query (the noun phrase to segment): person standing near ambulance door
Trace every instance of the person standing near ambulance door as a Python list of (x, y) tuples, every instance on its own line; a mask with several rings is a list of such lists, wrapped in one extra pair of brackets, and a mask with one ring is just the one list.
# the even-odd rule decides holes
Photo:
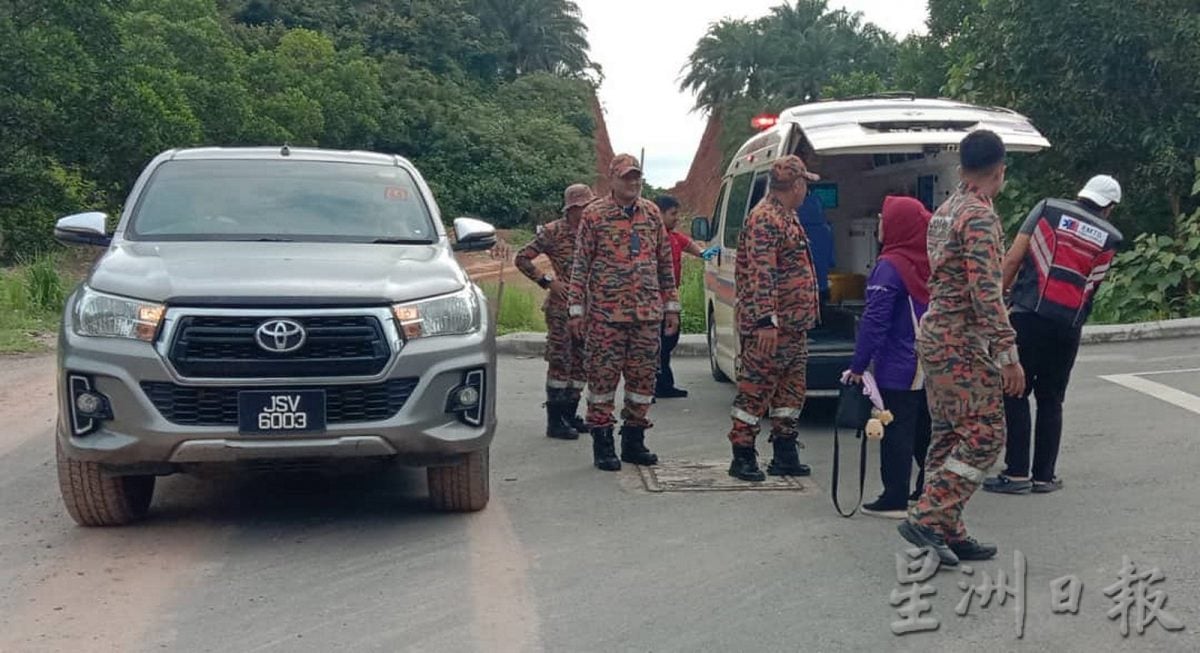
[[(880, 467), (883, 492), (875, 501), (862, 505), (863, 514), (901, 520), (907, 515), (908, 502), (920, 497), (931, 427), (923, 374), (916, 352), (917, 326), (928, 305), (930, 268), (927, 253), (927, 233), (931, 215), (921, 202), (912, 197), (890, 196), (884, 199), (879, 226), (879, 240), (883, 248), (867, 282), (866, 307), (859, 326), (855, 353), (850, 368), (852, 382), (859, 382), (867, 369), (871, 366), (885, 406), (894, 415), (894, 421), (886, 427), (880, 446)], [(915, 491), (911, 492), (909, 484), (914, 458), (919, 468)]]
[[(610, 165), (611, 194), (590, 204), (584, 211), (577, 234), (568, 303), (571, 329), (577, 338), (586, 335), (588, 398), (587, 422), (592, 432), (594, 465), (604, 471), (619, 471), (622, 461), (639, 465), (655, 465), (659, 459), (644, 446), (645, 431), (653, 425), (646, 418), (652, 400), (659, 359), (660, 331), (678, 333), (680, 306), (672, 268), (671, 244), (655, 203), (641, 198), (642, 172), (638, 160), (629, 154), (615, 156)], [(613, 434), (615, 391), (622, 375), (625, 381), (620, 460), (616, 455)]]
[[(1050, 493), (1062, 487), (1055, 471), (1062, 431), (1062, 406), (1080, 342), (1081, 330), (1090, 313), (1095, 292), (1101, 284), (1124, 236), (1107, 220), (1121, 199), (1121, 186), (1111, 176), (1101, 175), (1091, 178), (1073, 201), (1045, 199), (1032, 210), (1005, 258), (1004, 287), (1009, 290), (1010, 320), (1016, 332), (1020, 359), (1028, 382), (1023, 395), (1005, 398), (1007, 433), (1004, 473), (984, 481), (984, 490), (1007, 494)], [(1037, 404), (1036, 435), (1031, 476), (1030, 472), (1030, 451), (1032, 424), (1029, 396), (1032, 392)]]
[(998, 548), (969, 538), (962, 520), (963, 509), (997, 458), (1004, 442), (1003, 394), (1021, 395), (1026, 380), (1017, 355), (1016, 339), (1003, 302), (1001, 257), (1004, 237), (1000, 218), (993, 209), (992, 199), (1004, 187), (1006, 150), (999, 136), (989, 130), (975, 130), (962, 139), (959, 150), (962, 179), (956, 192), (937, 209), (929, 225), (927, 249), (931, 268), (929, 307), (920, 324), (917, 340), (919, 359), (924, 372), (932, 425), (924, 492), (898, 529), (902, 537), (915, 546), (933, 548), (943, 565), (954, 566), (961, 560), (985, 560), (994, 557)]
[(728, 473), (732, 476), (750, 482), (763, 481), (766, 476), (758, 466), (755, 442), (761, 419), (771, 417), (773, 424), (770, 438), (775, 452), (766, 472), (772, 475), (808, 476), (811, 468), (799, 462), (797, 422), (804, 405), (806, 388), (807, 333), (817, 322), (819, 307), (816, 279), (806, 234), (795, 214), (807, 195), (808, 182), (817, 180), (798, 156), (790, 155), (775, 161), (770, 171), (768, 194), (750, 211), (739, 237), (735, 271), (737, 325), (741, 339), (741, 367), (731, 416), (733, 424), (729, 434), (733, 457)]
[[(588, 430), (577, 412), (586, 378), (583, 362), (583, 342), (574, 338), (568, 327), (567, 298), (577, 230), (584, 208), (596, 198), (591, 188), (584, 184), (574, 184), (564, 191), (563, 217), (544, 226), (533, 240), (517, 253), (514, 263), (524, 275), (549, 292), (543, 307), (547, 328), (547, 342), (545, 356), (548, 363), (547, 380), (547, 437), (573, 440)], [(543, 274), (533, 262), (539, 255), (545, 255), (550, 261), (553, 274)]]
[[(705, 255), (699, 246), (687, 236), (677, 231), (681, 207), (679, 201), (671, 195), (659, 195), (654, 202), (660, 212), (669, 237), (672, 251), (672, 264), (677, 290), (682, 283), (682, 255), (686, 253), (701, 259)], [(673, 334), (667, 335), (664, 321), (660, 350), (660, 360), (654, 395), (658, 398), (685, 398), (689, 395), (687, 391), (676, 387), (674, 374), (671, 365), (671, 356), (680, 339), (680, 334), (678, 330)]]

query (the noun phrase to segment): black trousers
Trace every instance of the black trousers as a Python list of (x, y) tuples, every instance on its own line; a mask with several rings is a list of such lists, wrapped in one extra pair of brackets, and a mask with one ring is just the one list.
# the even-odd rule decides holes
[[(1031, 478), (1036, 481), (1049, 482), (1055, 478), (1055, 469), (1062, 433), (1062, 406), (1080, 343), (1081, 329), (1060, 324), (1032, 313), (1014, 313), (1009, 317), (1017, 336), (1020, 361), (1026, 376), (1026, 390), (1021, 398), (1005, 397), (1007, 430), (1005, 459), (1006, 467), (1005, 476), (1030, 477), (1030, 453), (1031, 435), (1035, 435)], [(1037, 402), (1036, 429), (1032, 423), (1030, 397), (1031, 393)]]
[(656, 383), (656, 390), (663, 391), (675, 388), (675, 379), (671, 365), (671, 355), (680, 340), (679, 328), (674, 335), (667, 335), (664, 321), (661, 332), (660, 360)]
[(919, 471), (915, 488), (919, 493), (924, 483), (924, 465), (931, 438), (931, 422), (925, 390), (908, 391), (880, 389), (885, 407), (893, 413), (894, 421), (885, 428), (885, 435), (880, 444), (880, 460), (882, 481), (884, 489), (881, 501), (899, 507), (906, 507), (911, 490), (909, 485), (913, 461), (918, 465)]

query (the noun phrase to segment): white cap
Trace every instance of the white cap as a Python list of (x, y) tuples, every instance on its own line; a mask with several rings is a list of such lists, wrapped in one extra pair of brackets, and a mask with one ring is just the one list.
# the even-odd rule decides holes
[(1122, 196), (1121, 186), (1113, 177), (1106, 175), (1098, 175), (1091, 178), (1077, 196), (1080, 198), (1089, 200), (1101, 208), (1106, 208), (1113, 204), (1120, 203)]

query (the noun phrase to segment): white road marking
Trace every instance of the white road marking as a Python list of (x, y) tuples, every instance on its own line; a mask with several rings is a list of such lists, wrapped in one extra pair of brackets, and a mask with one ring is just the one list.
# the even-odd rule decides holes
[[(1142, 378), (1140, 374), (1122, 374), (1118, 375), (1107, 375), (1099, 378), (1142, 393), (1198, 414), (1200, 414), (1200, 397), (1157, 382)], [(1150, 372), (1145, 374), (1156, 374), (1164, 372)]]
[(1146, 376), (1159, 375), (1200, 372), (1200, 368), (1192, 368), (1190, 369), (1184, 369), (1168, 370), (1136, 373), (1136, 376)]

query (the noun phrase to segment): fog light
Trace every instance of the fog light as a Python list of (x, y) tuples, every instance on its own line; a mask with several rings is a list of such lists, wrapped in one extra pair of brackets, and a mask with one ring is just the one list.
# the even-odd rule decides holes
[(89, 417), (97, 416), (104, 407), (104, 400), (97, 394), (90, 392), (84, 392), (76, 396), (75, 402), (76, 408), (79, 414)]
[(99, 428), (101, 421), (112, 419), (112, 411), (107, 397), (93, 389), (92, 382), (89, 377), (81, 375), (71, 375), (69, 379), (70, 407), (73, 435), (80, 436), (88, 434)]
[(474, 387), (467, 386), (459, 389), (456, 394), (456, 402), (460, 408), (466, 409), (474, 407), (478, 403), (480, 398), (480, 391)]
[(477, 369), (465, 372), (462, 384), (452, 389), (447, 398), (447, 412), (456, 414), (461, 421), (471, 426), (482, 426), (484, 415), (484, 393), (486, 376), (484, 370)]

